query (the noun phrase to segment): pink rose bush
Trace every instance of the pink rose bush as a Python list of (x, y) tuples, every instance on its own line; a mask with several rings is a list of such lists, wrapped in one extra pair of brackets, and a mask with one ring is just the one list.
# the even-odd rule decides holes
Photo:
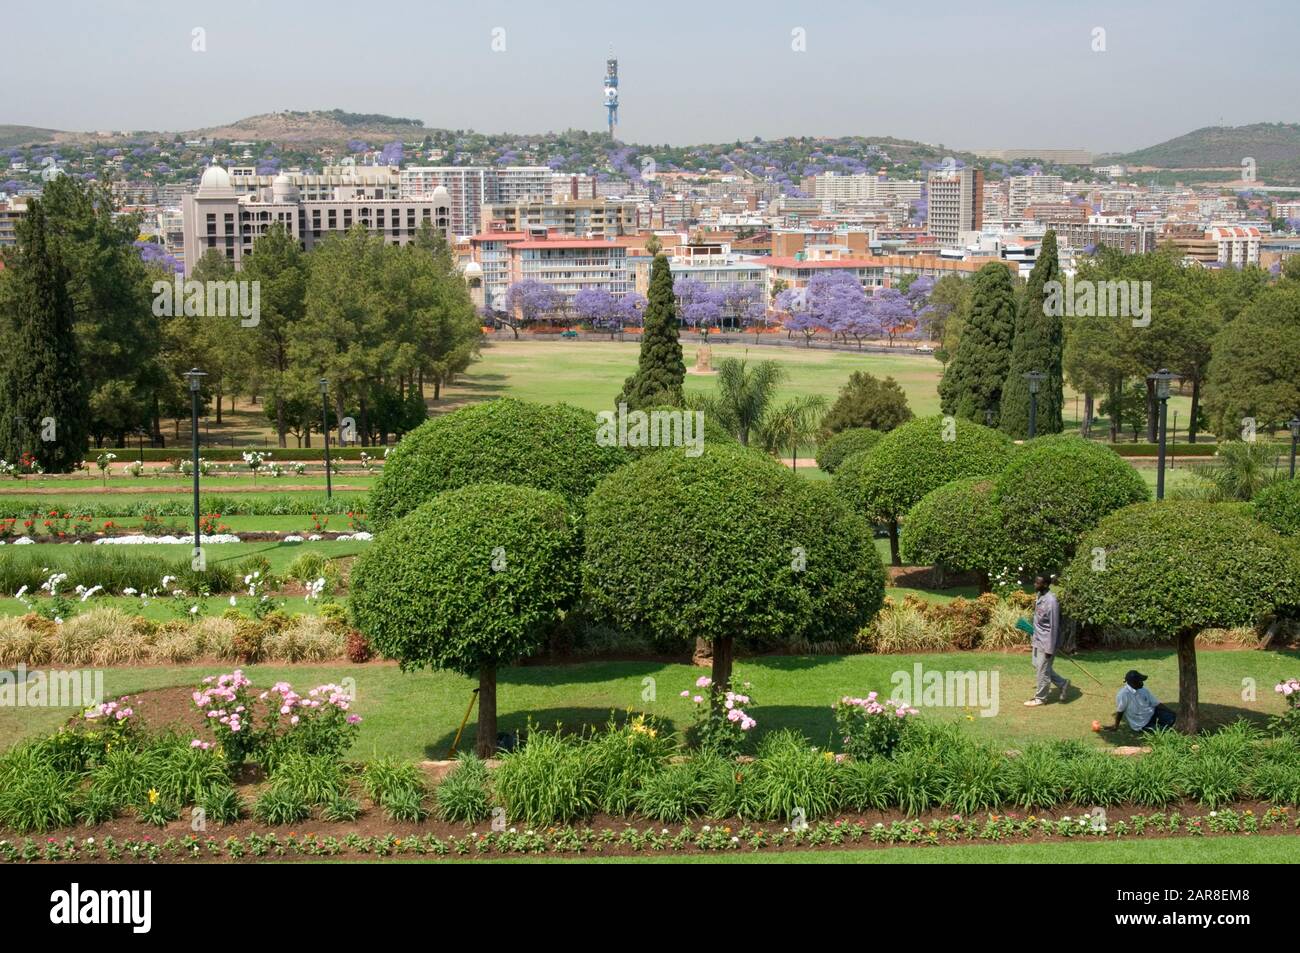
[[(753, 703), (751, 697), (744, 693), (716, 688), (708, 676), (702, 676), (695, 681), (696, 694), (687, 689), (679, 693), (681, 697), (690, 699), (695, 711), (695, 719), (690, 733), (696, 745), (701, 749), (715, 752), (725, 757), (734, 757), (740, 753), (747, 735), (758, 724), (745, 708)], [(745, 682), (741, 687), (747, 691), (751, 683)]]
[(1286, 733), (1300, 737), (1300, 679), (1292, 677), (1275, 685), (1275, 692), (1284, 698), (1286, 707), (1282, 714), (1272, 719), (1271, 726), (1274, 731)]
[[(287, 682), (279, 682), (253, 697), (251, 680), (238, 668), (234, 672), (203, 678), (202, 687), (192, 694), (193, 702), (204, 714), (222, 752), (231, 764), (255, 759), (267, 767), (290, 751), (339, 757), (353, 744), (362, 719), (350, 711), (353, 699), (344, 688), (335, 684), (316, 686), (302, 696)], [(199, 747), (203, 744), (197, 738), (192, 746)]]
[(880, 699), (878, 693), (873, 691), (865, 697), (843, 697), (834, 707), (836, 725), (847, 754), (855, 759), (865, 759), (874, 756), (890, 756), (902, 740), (912, 717), (918, 714), (918, 710), (900, 702)]

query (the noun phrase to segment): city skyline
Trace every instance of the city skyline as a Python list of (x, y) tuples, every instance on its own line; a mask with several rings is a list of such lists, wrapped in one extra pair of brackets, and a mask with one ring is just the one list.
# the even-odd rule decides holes
[[(336, 2), (278, 4), (270, 10), (236, 0), (218, 9), (139, 0), (114, 9), (73, 2), (59, 30), (26, 30), (0, 66), (0, 83), (20, 89), (0, 121), (74, 131), (201, 129), (276, 110), (346, 109), (419, 118), (429, 127), (529, 134), (571, 128), (601, 130), (607, 121), (598, 72), (612, 52), (620, 68), (619, 138), (627, 143), (676, 145), (786, 136), (888, 135), (964, 150), (1003, 148), (1085, 148), (1096, 154), (1134, 150), (1207, 126), (1289, 121), (1300, 65), (1286, 59), (1260, 67), (1261, 81), (1248, 89), (1224, 81), (1219, 65), (1250, 49), (1262, 23), (1300, 25), (1300, 13), (1282, 3), (1257, 4), (1251, 21), (1216, 22), (1213, 31), (1196, 12), (1213, 10), (1206, 2), (1132, 10), (1111, 2), (1089, 4), (1086, 11), (1053, 9), (1022, 2), (1001, 4), (997, 16), (969, 8), (935, 10), (933, 17), (835, 2), (813, 11), (761, 0), (737, 12), (672, 3), (580, 15), (585, 8), (570, 3), (533, 8), (489, 1), (470, 10), (432, 9), (402, 0), (364, 19)], [(527, 95), (543, 75), (545, 96)]]

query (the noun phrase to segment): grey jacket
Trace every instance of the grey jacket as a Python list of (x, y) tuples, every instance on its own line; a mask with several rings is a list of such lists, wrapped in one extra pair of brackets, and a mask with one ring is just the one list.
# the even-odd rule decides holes
[(1049, 590), (1036, 598), (1033, 625), (1032, 647), (1047, 654), (1055, 654), (1060, 641), (1061, 629), (1061, 620), (1059, 603), (1055, 594)]

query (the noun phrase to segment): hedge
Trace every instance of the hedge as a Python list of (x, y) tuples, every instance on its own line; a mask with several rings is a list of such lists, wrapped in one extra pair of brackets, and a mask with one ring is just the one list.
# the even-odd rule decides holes
[[(40, 499), (33, 497), (0, 497), (0, 518), (21, 519), (36, 513), (43, 514), (51, 511), (70, 512), (76, 515), (87, 514), (94, 518), (139, 517), (147, 515), (166, 517), (192, 517), (192, 497), (177, 495), (161, 499), (136, 499), (129, 495), (104, 494), (93, 499), (83, 499), (73, 504), (64, 499)], [(217, 513), (223, 516), (285, 516), (332, 515), (366, 511), (367, 495), (354, 493), (312, 496), (271, 496), (249, 492), (229, 495), (200, 495), (200, 510), (202, 514)]]
[[(237, 446), (200, 446), (200, 456), (206, 460), (216, 462), (242, 462), (242, 453), (255, 451), (269, 456), (268, 462), (324, 462), (324, 449), (318, 445), (308, 448), (281, 448), (272, 444)], [(84, 459), (94, 472), (94, 461), (99, 454), (109, 452), (116, 454), (115, 466), (137, 460), (148, 462), (170, 462), (177, 459), (192, 460), (192, 447), (187, 443), (179, 443), (169, 448), (104, 447), (87, 449)], [(363, 452), (377, 462), (382, 462), (388, 447), (335, 446), (331, 443), (330, 460), (359, 461)]]
[[(1213, 457), (1218, 445), (1212, 441), (1194, 444), (1169, 442), (1166, 447), (1166, 459), (1196, 456), (1197, 457)], [(1122, 457), (1158, 457), (1158, 443), (1135, 443), (1088, 441), (1100, 446), (1104, 446), (1112, 450)]]
[(1276, 482), (1262, 489), (1254, 498), (1252, 511), (1255, 518), (1285, 536), (1300, 536), (1300, 480), (1289, 479)]
[(527, 486), (559, 493), (568, 502), (578, 507), (602, 477), (631, 459), (627, 451), (620, 446), (602, 446), (597, 440), (598, 419), (594, 413), (564, 404), (546, 405), (505, 398), (464, 408), (428, 421), (406, 435), (392, 451), (370, 494), (370, 515), (378, 529), (390, 524), (440, 492), (487, 481)]

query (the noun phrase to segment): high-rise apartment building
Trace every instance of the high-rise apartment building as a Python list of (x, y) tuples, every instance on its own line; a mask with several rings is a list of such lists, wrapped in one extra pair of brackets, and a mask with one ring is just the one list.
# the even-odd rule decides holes
[(1064, 184), (1061, 175), (1042, 175), (1014, 176), (1009, 179), (1008, 213), (1011, 218), (1018, 219), (1024, 216), (1026, 210), (1030, 205), (1060, 202), (1064, 200)]
[(984, 175), (981, 169), (963, 168), (954, 170), (934, 171), (930, 173), (927, 184), (928, 215), (927, 231), (941, 247), (954, 248), (959, 246), (961, 232), (979, 231), (983, 224), (984, 192)]

